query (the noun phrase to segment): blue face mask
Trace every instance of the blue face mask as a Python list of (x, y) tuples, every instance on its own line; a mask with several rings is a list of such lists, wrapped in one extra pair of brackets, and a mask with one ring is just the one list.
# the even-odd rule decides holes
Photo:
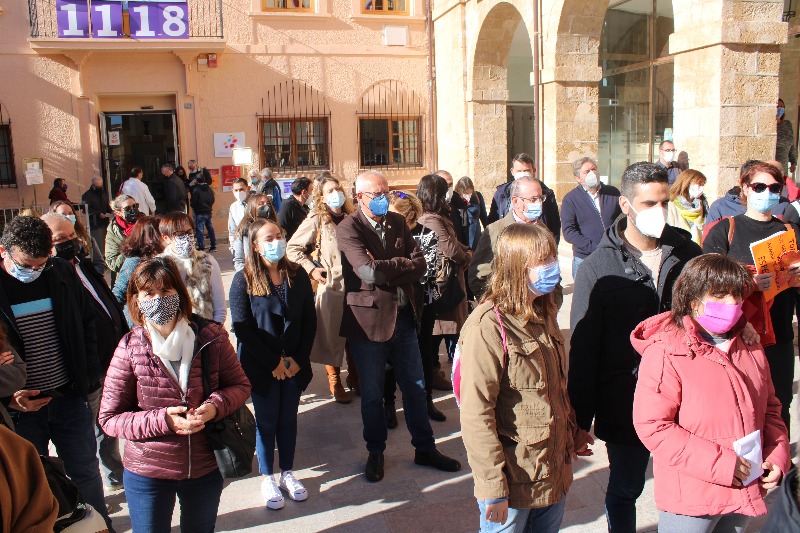
[(752, 208), (761, 213), (766, 213), (771, 211), (780, 201), (780, 194), (772, 193), (768, 190), (764, 190), (762, 193), (758, 193), (751, 191), (748, 198), (748, 203)]
[(373, 215), (378, 216), (385, 216), (388, 211), (389, 203), (388, 199), (385, 194), (383, 194), (370, 200), (369, 204), (369, 208)]
[(286, 249), (286, 243), (285, 239), (275, 239), (275, 240), (263, 243), (262, 246), (262, 256), (271, 263), (279, 262), (285, 255)]
[(76, 217), (73, 213), (73, 215), (65, 215), (70, 221), (73, 225), (74, 225), (76, 221)]
[(345, 194), (341, 191), (335, 191), (328, 195), (327, 195), (325, 200), (328, 206), (332, 209), (336, 209), (343, 206), (345, 202)]
[(542, 296), (551, 293), (560, 281), (560, 267), (558, 261), (555, 261), (548, 265), (536, 267), (532, 269), (537, 273), (537, 281), (528, 284), (530, 291), (536, 296)]
[(783, 117), (785, 113), (785, 108), (781, 107), (780, 106), (777, 110), (777, 118), (783, 118)]
[(22, 283), (30, 283), (38, 279), (44, 269), (39, 270), (18, 266), (12, 259), (12, 268), (7, 272), (12, 276)]
[(526, 203), (526, 208), (524, 212), (525, 217), (529, 220), (535, 220), (540, 218), (542, 214), (542, 202), (537, 202), (535, 203)]

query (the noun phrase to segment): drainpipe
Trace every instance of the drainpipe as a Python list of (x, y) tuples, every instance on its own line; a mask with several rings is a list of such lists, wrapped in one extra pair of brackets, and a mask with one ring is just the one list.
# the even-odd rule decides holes
[(435, 49), (432, 12), (432, 0), (426, 0), (426, 15), (427, 35), (429, 46), (428, 60), (429, 118), (430, 143), (431, 165), (431, 169), (435, 171), (438, 167), (438, 149), (436, 120), (437, 111), (436, 94)]
[(533, 26), (534, 31), (533, 40), (533, 83), (534, 87), (533, 96), (534, 103), (536, 132), (535, 131), (536, 147), (534, 158), (534, 163), (538, 173), (539, 178), (543, 179), (543, 170), (541, 167), (543, 156), (543, 148), (542, 144), (544, 124), (540, 94), (541, 88), (540, 80), (541, 56), (541, 32), (540, 28), (541, 14), (541, 0), (536, 0), (535, 4)]

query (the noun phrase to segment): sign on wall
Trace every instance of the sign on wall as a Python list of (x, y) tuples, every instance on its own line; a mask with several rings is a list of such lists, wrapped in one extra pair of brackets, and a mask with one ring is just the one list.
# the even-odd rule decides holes
[(44, 183), (43, 174), (43, 158), (27, 158), (22, 161), (25, 167), (25, 177), (27, 185), (38, 185)]
[(119, 146), (121, 143), (121, 132), (116, 130), (108, 132), (108, 146)]
[(241, 176), (241, 167), (232, 165), (221, 166), (222, 188), (222, 192), (230, 192), (232, 189), (233, 181)]
[(233, 155), (233, 148), (240, 148), (245, 146), (245, 136), (244, 132), (236, 132), (234, 133), (214, 133), (214, 147), (215, 157), (224, 158), (231, 158)]
[[(91, 0), (91, 4), (86, 0), (56, 0), (58, 33), (60, 38), (120, 38), (127, 37), (123, 31), (123, 2), (119, 0)], [(138, 39), (159, 38), (157, 39), (189, 38), (188, 6), (185, 0), (153, 1), (140, 1), (127, 1), (131, 38)]]

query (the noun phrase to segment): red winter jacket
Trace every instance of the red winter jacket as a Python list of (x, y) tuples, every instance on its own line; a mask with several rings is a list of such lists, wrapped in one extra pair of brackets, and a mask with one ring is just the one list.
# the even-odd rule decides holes
[(741, 319), (727, 354), (705, 341), (699, 334), (696, 323), (689, 317), (684, 317), (684, 329), (677, 328), (671, 321), (671, 313), (666, 312), (639, 323), (631, 336), (632, 345), (642, 355), (633, 405), (633, 420), (636, 431), (642, 442), (653, 454), (656, 505), (662, 511), (692, 516), (738, 513), (749, 516), (764, 515), (767, 511), (756, 480), (744, 488), (733, 486), (736, 456), (731, 443), (757, 430), (761, 431), (763, 458), (777, 466), (785, 475), (792, 465), (786, 428), (780, 416), (781, 405), (774, 392), (768, 363), (761, 345), (746, 346), (738, 335), (746, 321)]
[(165, 415), (168, 407), (185, 405), (194, 409), (204, 403), (200, 349), (204, 348), (209, 354), (211, 395), (207, 400), (213, 402), (217, 409), (216, 421), (223, 419), (245, 403), (250, 393), (251, 386), (239, 363), (226, 331), (222, 327), (193, 317), (191, 325), (196, 334), (196, 350), (189, 376), (187, 393), (184, 398), (178, 383), (152, 351), (150, 340), (142, 326), (138, 326), (122, 338), (110, 364), (105, 381), (98, 422), (108, 436), (126, 439), (123, 463), (126, 469), (136, 474), (151, 478), (177, 480), (202, 477), (217, 469), (217, 462), (204, 430), (189, 436), (178, 436), (168, 428)]

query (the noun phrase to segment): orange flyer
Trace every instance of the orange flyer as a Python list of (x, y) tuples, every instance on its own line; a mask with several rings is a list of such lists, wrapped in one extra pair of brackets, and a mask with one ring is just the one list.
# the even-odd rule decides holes
[(788, 274), (788, 266), (782, 264), (780, 258), (786, 252), (798, 250), (794, 232), (783, 231), (751, 244), (750, 248), (758, 274), (771, 273), (775, 275), (769, 289), (764, 291), (764, 298), (771, 301), (777, 294), (790, 287), (790, 278)]

